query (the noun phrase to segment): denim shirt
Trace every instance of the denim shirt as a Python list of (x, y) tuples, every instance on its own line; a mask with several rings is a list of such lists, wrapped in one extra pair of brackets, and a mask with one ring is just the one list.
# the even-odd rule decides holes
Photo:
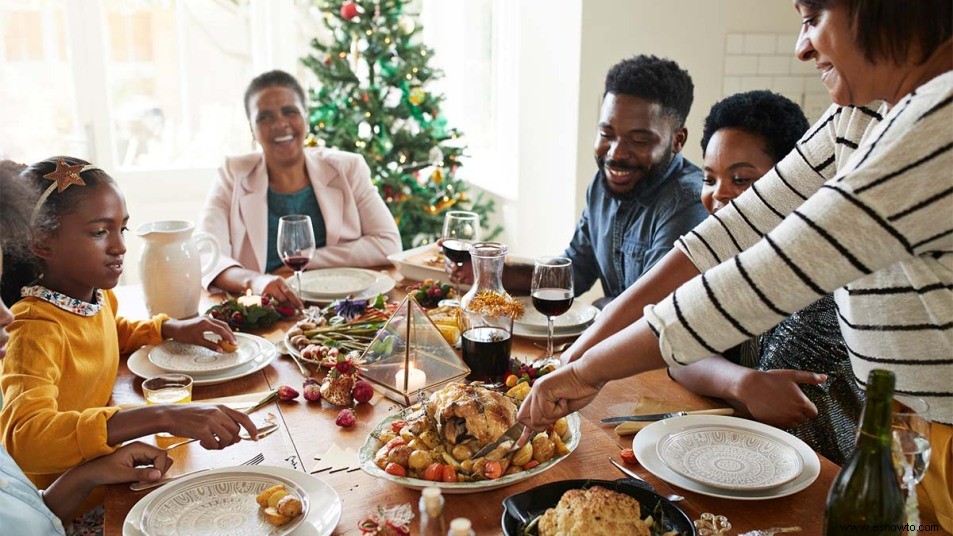
[(0, 534), (45, 535), (65, 535), (64, 528), (59, 518), (50, 511), (36, 487), (27, 478), (4, 448), (0, 445)]
[(691, 230), (709, 215), (700, 200), (703, 176), (700, 169), (677, 153), (666, 172), (636, 185), (633, 196), (623, 200), (614, 198), (606, 190), (604, 174), (601, 170), (597, 172), (587, 191), (587, 203), (565, 255), (573, 261), (574, 289), (577, 296), (589, 290), (598, 278), (607, 297), (615, 298), (647, 271), (670, 250), (677, 239)]

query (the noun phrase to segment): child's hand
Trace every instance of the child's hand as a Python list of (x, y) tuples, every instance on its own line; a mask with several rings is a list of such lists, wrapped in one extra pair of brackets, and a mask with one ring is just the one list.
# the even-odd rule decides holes
[(170, 338), (179, 342), (198, 345), (217, 351), (221, 351), (219, 344), (206, 338), (204, 333), (209, 331), (218, 335), (224, 340), (236, 346), (237, 342), (234, 335), (229, 327), (225, 322), (205, 316), (184, 320), (178, 320), (170, 319), (162, 324), (162, 334), (164, 338)]
[(198, 439), (204, 448), (212, 450), (221, 449), (240, 441), (239, 434), (241, 427), (245, 428), (252, 439), (257, 439), (257, 427), (248, 415), (222, 405), (198, 404), (189, 404), (185, 405), (172, 405), (152, 406), (162, 412), (162, 422), (166, 423), (163, 430), (175, 436)]
[(82, 465), (82, 470), (88, 474), (94, 486), (109, 484), (141, 481), (148, 482), (160, 479), (172, 465), (173, 461), (165, 450), (140, 442), (131, 442), (111, 454), (90, 461)]

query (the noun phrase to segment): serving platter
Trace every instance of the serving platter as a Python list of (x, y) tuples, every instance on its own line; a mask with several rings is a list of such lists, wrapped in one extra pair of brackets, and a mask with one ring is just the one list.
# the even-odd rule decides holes
[(391, 421), (405, 418), (415, 411), (411, 408), (407, 408), (402, 411), (389, 416), (382, 420), (366, 438), (359, 452), (359, 457), (361, 469), (372, 476), (386, 480), (414, 490), (421, 490), (426, 487), (438, 487), (446, 494), (459, 494), (476, 493), (505, 487), (531, 478), (549, 469), (570, 456), (579, 445), (581, 433), (581, 422), (578, 413), (572, 413), (566, 417), (568, 426), (568, 438), (564, 441), (569, 453), (563, 456), (557, 456), (531, 469), (493, 479), (476, 482), (436, 482), (415, 478), (391, 475), (378, 467), (374, 462), (375, 454), (382, 445), (378, 439), (385, 430), (389, 430)]

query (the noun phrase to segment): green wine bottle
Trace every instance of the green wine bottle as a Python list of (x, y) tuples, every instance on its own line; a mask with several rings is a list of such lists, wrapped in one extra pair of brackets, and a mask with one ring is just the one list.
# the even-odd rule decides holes
[(901, 535), (904, 521), (904, 500), (893, 464), (891, 430), (892, 399), (895, 381), (894, 373), (884, 370), (872, 370), (869, 376), (866, 393), (866, 402), (861, 419), (861, 428), (853, 453), (835, 480), (829, 492), (826, 505), (824, 534), (828, 536), (873, 533), (884, 535)]

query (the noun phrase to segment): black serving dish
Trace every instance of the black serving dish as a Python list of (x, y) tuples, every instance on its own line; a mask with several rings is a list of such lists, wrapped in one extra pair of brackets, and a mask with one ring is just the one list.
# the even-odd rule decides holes
[(644, 483), (630, 479), (621, 479), (616, 481), (596, 480), (568, 480), (549, 483), (507, 497), (503, 502), (504, 510), (502, 518), (502, 527), (506, 536), (522, 536), (523, 521), (529, 521), (557, 504), (564, 493), (571, 489), (587, 489), (594, 486), (600, 486), (610, 490), (628, 495), (639, 501), (643, 520), (659, 508), (663, 514), (663, 531), (675, 531), (684, 536), (696, 536), (694, 525), (688, 516), (674, 504), (663, 497), (643, 487)]

